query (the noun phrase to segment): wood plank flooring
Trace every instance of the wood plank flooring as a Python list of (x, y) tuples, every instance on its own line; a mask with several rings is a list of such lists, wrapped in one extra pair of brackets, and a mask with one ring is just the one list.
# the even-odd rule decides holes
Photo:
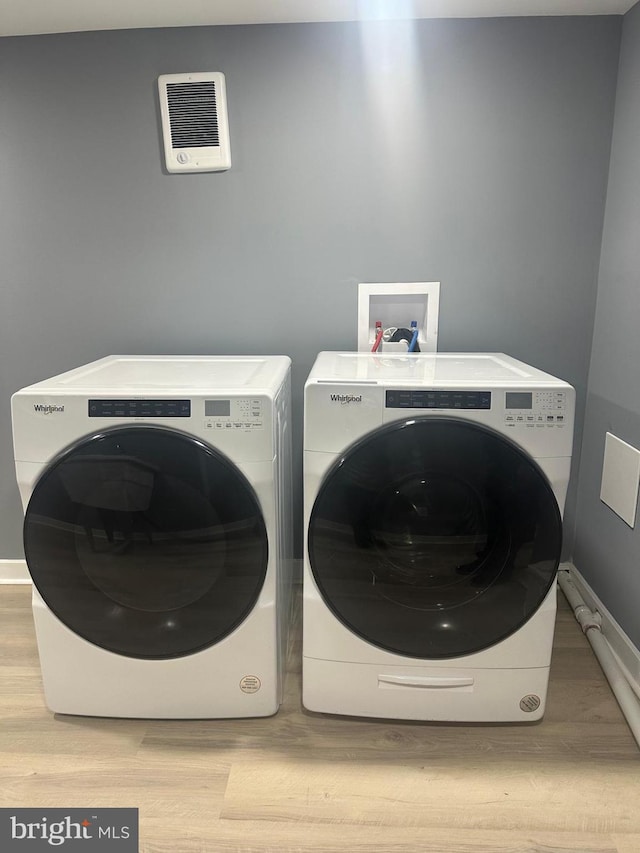
[(52, 715), (43, 703), (28, 586), (0, 586), (0, 807), (138, 807), (140, 811), (140, 853), (278, 853), (289, 851), (380, 853), (640, 853), (640, 754), (597, 662), (562, 596), (560, 600), (547, 712), (543, 721), (523, 726), (427, 724), (331, 717), (302, 711), (300, 700), (300, 625), (294, 627), (285, 704), (274, 718), (255, 720), (185, 722), (78, 718)]

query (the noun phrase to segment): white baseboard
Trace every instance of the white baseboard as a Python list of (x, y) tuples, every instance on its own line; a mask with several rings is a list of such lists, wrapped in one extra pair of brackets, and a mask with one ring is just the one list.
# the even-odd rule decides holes
[(14, 560), (0, 559), (0, 584), (24, 584), (31, 583), (31, 578), (29, 574), (25, 560)]
[(599, 614), (601, 618), (601, 630), (629, 683), (636, 695), (640, 697), (640, 651), (632, 642), (573, 564), (572, 563), (561, 564), (560, 569), (565, 569), (569, 571), (573, 582), (589, 609)]

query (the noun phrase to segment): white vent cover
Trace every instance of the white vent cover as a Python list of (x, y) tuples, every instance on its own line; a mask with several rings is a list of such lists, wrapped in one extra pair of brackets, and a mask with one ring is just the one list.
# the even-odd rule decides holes
[(162, 75), (158, 78), (166, 167), (170, 173), (226, 170), (230, 168), (231, 163), (225, 82), (224, 74), (217, 72)]

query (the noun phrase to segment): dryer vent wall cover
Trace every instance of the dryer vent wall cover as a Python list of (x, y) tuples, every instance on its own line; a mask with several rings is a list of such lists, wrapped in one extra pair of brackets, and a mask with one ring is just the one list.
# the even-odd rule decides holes
[(226, 96), (225, 77), (220, 72), (161, 75), (158, 79), (166, 168), (171, 173), (226, 170), (231, 167), (231, 161)]

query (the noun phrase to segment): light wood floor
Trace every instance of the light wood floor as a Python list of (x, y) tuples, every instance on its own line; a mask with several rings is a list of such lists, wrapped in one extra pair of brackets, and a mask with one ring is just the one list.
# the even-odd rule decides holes
[(543, 722), (525, 726), (451, 726), (327, 717), (303, 712), (300, 703), (300, 631), (297, 625), (290, 658), (286, 702), (276, 717), (260, 720), (189, 722), (111, 720), (54, 716), (43, 705), (28, 586), (0, 586), (0, 807), (139, 807), (141, 853), (184, 853), (318, 851), (460, 853), (640, 853), (640, 754), (589, 646), (561, 596), (547, 712)]

